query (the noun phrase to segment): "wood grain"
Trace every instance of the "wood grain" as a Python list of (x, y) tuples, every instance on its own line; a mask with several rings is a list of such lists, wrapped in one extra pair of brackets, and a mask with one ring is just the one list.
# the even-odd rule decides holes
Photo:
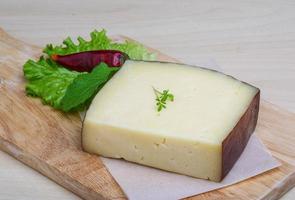
[[(22, 66), (27, 59), (33, 57), (38, 57), (42, 49), (17, 40), (9, 36), (2, 30), (0, 30), (0, 119), (0, 149), (8, 153), (29, 166), (33, 168), (84, 199), (124, 199), (126, 198), (123, 192), (101, 162), (98, 156), (91, 155), (86, 153), (81, 150), (81, 134), (80, 136), (81, 123), (78, 115), (68, 115), (54, 110), (47, 106), (42, 105), (39, 99), (26, 97), (24, 89), (25, 80), (23, 79)], [(294, 186), (295, 168), (294, 144), (295, 140), (294, 129), (295, 114), (283, 110), (267, 102), (262, 101), (261, 108), (257, 130), (259, 136), (270, 150), (274, 156), (284, 164), (280, 167), (245, 181), (226, 188), (189, 198), (187, 199), (264, 199), (277, 198), (293, 186)], [(164, 54), (160, 54), (160, 60), (174, 60)]]

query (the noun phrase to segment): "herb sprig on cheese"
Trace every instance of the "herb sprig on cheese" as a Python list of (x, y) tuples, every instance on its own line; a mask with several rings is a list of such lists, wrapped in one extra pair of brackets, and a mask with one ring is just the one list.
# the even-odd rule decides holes
[(173, 102), (174, 100), (174, 95), (171, 93), (169, 93), (169, 90), (164, 90), (161, 92), (153, 87), (154, 92), (156, 96), (156, 101), (157, 111), (159, 112), (164, 108), (165, 110), (167, 101), (169, 101)]

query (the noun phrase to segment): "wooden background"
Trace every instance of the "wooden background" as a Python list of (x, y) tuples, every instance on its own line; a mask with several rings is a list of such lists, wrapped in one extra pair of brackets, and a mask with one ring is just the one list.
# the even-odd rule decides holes
[[(254, 1), (184, 1), (128, 1), (84, 1), (80, 0), (66, 1), (53, 0), (49, 1), (27, 0), (22, 1), (12, 0), (0, 1), (0, 26), (14, 36), (30, 43), (41, 45), (51, 42), (59, 42), (67, 35), (75, 36), (80, 35), (85, 36), (93, 29), (106, 28), (110, 34), (124, 34), (143, 42), (185, 62), (192, 63), (214, 59), (225, 72), (252, 83), (261, 88), (263, 98), (293, 112), (295, 111), (295, 93), (294, 89), (295, 81), (295, 1), (270, 1), (266, 0)], [(78, 199), (77, 197), (1, 152), (0, 157), (0, 199)], [(283, 198), (288, 199), (295, 198), (295, 191), (291, 191)]]

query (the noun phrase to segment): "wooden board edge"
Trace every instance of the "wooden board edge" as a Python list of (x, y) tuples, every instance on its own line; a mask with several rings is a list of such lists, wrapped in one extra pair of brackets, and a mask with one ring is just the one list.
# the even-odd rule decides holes
[[(53, 167), (48, 165), (47, 163), (42, 161), (36, 157), (31, 155), (29, 155), (24, 151), (15, 145), (5, 140), (1, 137), (0, 138), (0, 149), (24, 164), (32, 168), (49, 179), (53, 181), (62, 187), (63, 187), (77, 195), (85, 199), (99, 199), (104, 200), (103, 196), (99, 196), (98, 193), (86, 187), (77, 181), (68, 176), (65, 175), (61, 177), (58, 169), (54, 169)], [(79, 187), (76, 186), (79, 185)]]
[(266, 193), (261, 199), (262, 200), (275, 200), (280, 198), (290, 190), (294, 187), (295, 187), (295, 170), (294, 172), (288, 175), (287, 177), (277, 184), (272, 188), (271, 188), (270, 192)]

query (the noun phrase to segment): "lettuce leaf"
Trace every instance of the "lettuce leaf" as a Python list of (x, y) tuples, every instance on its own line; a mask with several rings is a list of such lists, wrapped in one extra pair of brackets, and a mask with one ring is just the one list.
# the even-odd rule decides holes
[(55, 62), (49, 59), (42, 58), (37, 62), (30, 60), (27, 61), (24, 66), (24, 70), (25, 76), (28, 81), (26, 88), (27, 95), (42, 97), (43, 103), (48, 104), (55, 108), (66, 112), (71, 111), (76, 111), (81, 110), (88, 106), (93, 97), (98, 91), (112, 76), (120, 68), (108, 67), (104, 62), (94, 68), (91, 73), (81, 73), (69, 70), (60, 66)]
[(56, 54), (63, 55), (80, 52), (84, 51), (97, 50), (118, 50), (123, 52), (127, 54), (130, 59), (137, 60), (155, 60), (157, 56), (153, 53), (151, 53), (141, 44), (136, 42), (130, 41), (126, 41), (123, 43), (114, 43), (111, 39), (107, 37), (105, 30), (99, 31), (95, 30), (90, 33), (91, 40), (87, 41), (81, 37), (77, 38), (79, 44), (75, 44), (71, 38), (69, 37), (64, 40), (62, 45), (53, 46), (52, 44), (47, 45), (43, 52), (49, 55)]
[(28, 60), (24, 65), (23, 69), (25, 77), (27, 80), (26, 88), (26, 92), (28, 95), (41, 97), (44, 104), (48, 104), (55, 108), (59, 109), (60, 102), (66, 92), (67, 88), (80, 73), (79, 72), (71, 71), (61, 66), (52, 60), (41, 57), (39, 61), (36, 62), (32, 60)]

